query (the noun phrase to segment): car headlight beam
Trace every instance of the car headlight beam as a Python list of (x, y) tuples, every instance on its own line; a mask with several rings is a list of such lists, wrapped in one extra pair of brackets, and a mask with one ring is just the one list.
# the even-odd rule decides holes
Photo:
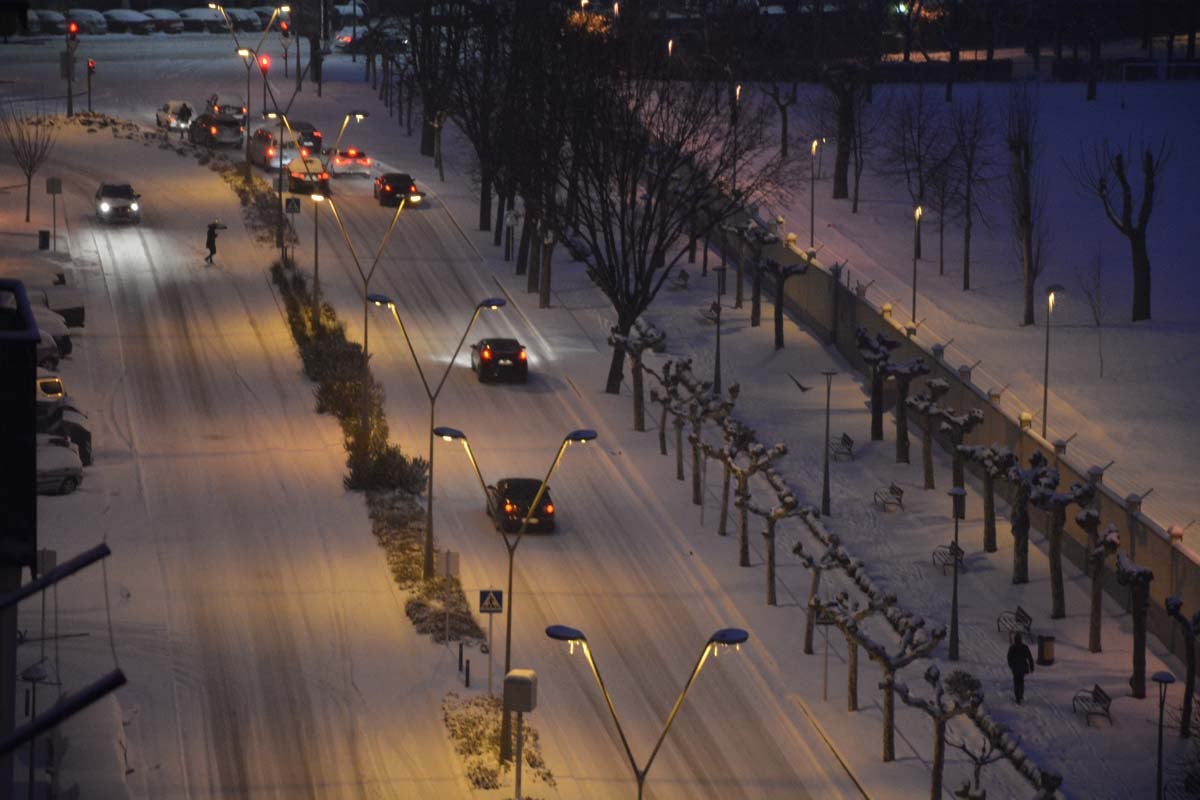
[(100, 209), (101, 213), (107, 214), (111, 209), (111, 205), (107, 202), (101, 202)]
[(139, 204), (137, 202), (133, 202), (130, 206), (131, 211), (136, 212), (140, 210)]

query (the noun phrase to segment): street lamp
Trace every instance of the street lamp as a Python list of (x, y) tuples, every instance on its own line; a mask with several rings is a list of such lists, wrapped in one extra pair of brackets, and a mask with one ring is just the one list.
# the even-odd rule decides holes
[(1048, 386), (1050, 339), (1050, 329), (1051, 317), (1054, 307), (1056, 293), (1064, 293), (1066, 288), (1059, 284), (1053, 284), (1046, 289), (1047, 297), (1047, 306), (1045, 350), (1043, 391), (1042, 426), (1041, 434), (1044, 439), (1047, 434)]
[(314, 267), (312, 307), (311, 312), (312, 317), (311, 321), (314, 331), (318, 329), (320, 322), (320, 312), (319, 255), (319, 211), (322, 203), (326, 200), (325, 196), (319, 193), (314, 193), (309, 196), (314, 203), (314, 256), (313, 263)]
[(965, 490), (961, 487), (954, 487), (947, 492), (952, 497), (952, 512), (954, 520), (954, 537), (950, 555), (952, 564), (953, 580), (948, 656), (951, 661), (959, 661), (958, 589), (959, 557), (959, 521), (963, 518), (965, 511)]
[[(572, 430), (565, 436), (552, 463), (528, 508), (516, 535), (511, 540), (501, 523), (499, 527), (508, 555), (508, 574), (507, 581), (508, 603), (506, 613), (505, 652), (505, 675), (510, 671), (511, 663), (512, 624), (514, 558), (516, 550), (545, 492), (550, 479), (558, 467), (569, 445), (586, 443), (598, 438), (596, 431), (589, 429)], [(446, 441), (461, 440), (480, 484), (484, 489), (486, 506), (499, 519), (500, 509), (492, 509), (492, 502), (476, 460), (471, 451), (466, 436), (458, 429), (447, 427), (431, 428), (431, 444), (435, 435)], [(511, 758), (511, 722), (506, 708), (502, 719), (500, 759), (505, 762)], [(431, 471), (429, 494), (432, 495), (432, 459), (430, 459)]]
[(248, 182), (251, 177), (250, 146), (250, 133), (248, 129), (250, 117), (250, 99), (251, 67), (256, 61), (256, 52), (244, 47), (239, 47), (235, 53), (243, 59), (246, 69), (246, 90), (245, 99), (246, 105), (244, 114), (243, 133), (245, 148), (246, 178)]
[(1162, 755), (1163, 747), (1163, 717), (1167, 687), (1177, 681), (1172, 673), (1165, 671), (1160, 671), (1152, 674), (1152, 680), (1158, 684), (1159, 690), (1159, 709), (1156, 777), (1156, 800), (1163, 800), (1163, 759)]
[[(506, 305), (506, 299), (499, 297), (486, 298), (477, 304), (435, 389), (431, 389), (414, 349), (406, 328), (399, 314), (395, 302), (388, 296), (377, 293), (367, 294), (368, 300), (378, 306), (387, 306), (399, 326), (414, 362), (429, 402), (430, 409), (428, 455), (429, 483), (427, 493), (426, 526), (423, 553), (423, 578), (427, 580), (434, 576), (433, 553), (433, 512), (434, 416), (437, 399), (461, 348), (470, 330), (483, 310), (496, 310)], [(508, 663), (506, 659), (506, 674), (508, 670)]]
[(734, 96), (734, 101), (731, 115), (733, 152), (732, 155), (732, 177), (731, 198), (736, 204), (737, 200), (737, 175), (738, 153), (738, 129), (740, 114), (740, 99), (742, 90), (742, 86), (738, 84), (735, 89)]
[(815, 199), (816, 161), (819, 145), (818, 139), (814, 138), (811, 143), (810, 164), (810, 249), (814, 248), (815, 236)]
[(919, 253), (919, 224), (923, 211), (922, 207), (919, 205), (914, 208), (914, 243), (913, 264), (912, 295), (911, 316), (914, 328), (917, 324), (916, 310), (917, 292), (917, 265)]
[(357, 123), (359, 123), (369, 116), (369, 112), (361, 110), (349, 110), (346, 114), (334, 143), (332, 150), (333, 153), (337, 153), (342, 136), (352, 118)]
[(573, 655), (576, 646), (580, 647), (602, 692), (637, 782), (639, 800), (642, 798), (646, 778), (652, 764), (688, 692), (710, 654), (715, 654), (720, 646), (738, 648), (749, 639), (748, 631), (736, 628), (726, 628), (718, 630), (709, 637), (683, 689), (674, 704), (658, 739), (644, 767), (639, 768), (624, 733), (611, 698), (602, 679), (585, 635), (580, 630), (563, 625), (551, 625), (545, 629), (546, 635), (553, 640), (567, 642)]

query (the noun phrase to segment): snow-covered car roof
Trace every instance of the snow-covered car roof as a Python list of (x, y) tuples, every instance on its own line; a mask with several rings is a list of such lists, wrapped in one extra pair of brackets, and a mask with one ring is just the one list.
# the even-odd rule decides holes
[(49, 262), (42, 262), (35, 260), (18, 260), (0, 264), (0, 277), (20, 280), (25, 284), (27, 289), (37, 287), (57, 285), (62, 274), (62, 267)]
[(181, 18), (187, 19), (207, 21), (224, 22), (223, 18), (220, 13), (214, 9), (196, 7), (194, 8), (181, 9), (178, 13)]
[(102, 12), (105, 17), (117, 20), (123, 22), (151, 22), (153, 19), (144, 13), (130, 9), (122, 9), (112, 9)]
[(142, 13), (154, 19), (163, 20), (182, 20), (180, 14), (173, 10), (169, 9), (162, 9), (157, 8), (153, 9), (145, 9)]
[(33, 11), (37, 14), (39, 18), (50, 21), (65, 21), (66, 18), (64, 14), (50, 9), (36, 9)]
[(43, 444), (39, 443), (36, 449), (37, 468), (42, 471), (55, 470), (82, 470), (82, 463), (79, 456), (73, 449), (52, 444)]
[(77, 19), (82, 19), (86, 18), (96, 20), (104, 20), (103, 14), (94, 9), (80, 8), (72, 8), (67, 12), (70, 17)]
[(300, 174), (310, 172), (314, 174), (319, 174), (326, 171), (326, 166), (320, 159), (313, 157), (307, 158), (296, 158), (289, 162), (288, 169), (291, 173)]

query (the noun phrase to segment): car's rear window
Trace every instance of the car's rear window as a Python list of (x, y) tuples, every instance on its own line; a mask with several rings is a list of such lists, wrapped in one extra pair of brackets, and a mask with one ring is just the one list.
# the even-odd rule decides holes
[[(532, 501), (542, 483), (536, 479), (510, 479), (501, 485), (501, 491), (510, 497), (526, 502)], [(547, 486), (546, 492), (549, 493), (549, 486)]]
[(494, 338), (485, 341), (492, 348), (499, 351), (514, 351), (519, 350), (521, 346), (519, 342), (515, 339)]

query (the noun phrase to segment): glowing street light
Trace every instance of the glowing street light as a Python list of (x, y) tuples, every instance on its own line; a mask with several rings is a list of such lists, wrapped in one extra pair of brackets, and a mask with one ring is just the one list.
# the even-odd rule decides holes
[(1047, 297), (1047, 315), (1045, 324), (1046, 330), (1043, 393), (1042, 426), (1041, 434), (1044, 439), (1047, 433), (1048, 387), (1050, 340), (1050, 330), (1052, 313), (1054, 309), (1056, 293), (1065, 293), (1065, 288), (1060, 284), (1053, 284), (1046, 289)]
[(550, 639), (569, 643), (571, 655), (577, 646), (582, 650), (606, 702), (637, 782), (639, 800), (642, 798), (646, 777), (687, 694), (710, 654), (715, 656), (720, 648), (734, 647), (737, 651), (749, 638), (748, 631), (736, 628), (726, 628), (718, 630), (709, 637), (683, 689), (674, 704), (658, 739), (644, 767), (639, 768), (622, 728), (613, 703), (600, 674), (586, 637), (581, 630), (563, 625), (551, 625), (544, 631)]
[(914, 330), (917, 325), (916, 309), (917, 293), (917, 266), (919, 251), (917, 242), (919, 241), (919, 223), (923, 212), (922, 207), (918, 205), (914, 210), (914, 242), (911, 313), (912, 323)]
[(353, 119), (356, 123), (360, 123), (369, 116), (369, 112), (361, 110), (351, 110), (346, 113), (344, 120), (341, 125), (333, 147), (333, 153), (336, 154), (339, 150), (340, 141), (351, 119)]
[(817, 156), (819, 145), (818, 139), (814, 138), (811, 143), (810, 158), (810, 250), (814, 248), (815, 236), (815, 187), (817, 160)]

